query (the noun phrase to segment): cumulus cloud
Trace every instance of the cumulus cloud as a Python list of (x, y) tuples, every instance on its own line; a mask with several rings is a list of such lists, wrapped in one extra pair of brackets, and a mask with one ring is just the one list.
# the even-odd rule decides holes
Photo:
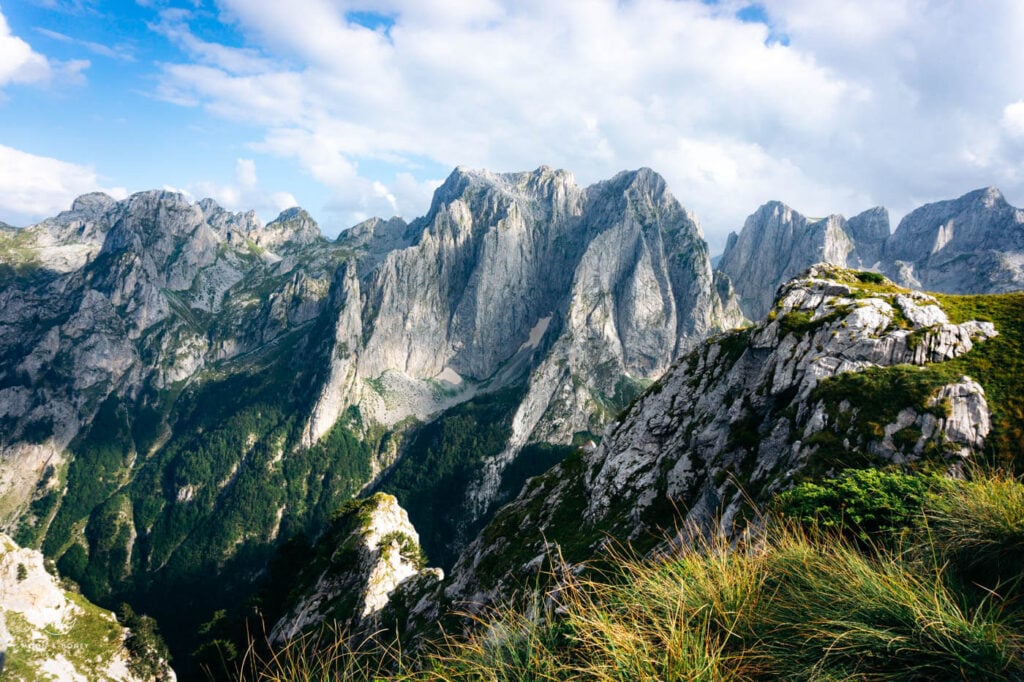
[[(234, 24), (246, 38), (244, 47), (213, 44), (195, 37), (188, 13), (169, 14), (155, 27), (189, 54), (189, 62), (163, 65), (158, 96), (263, 128), (255, 150), (296, 160), (312, 178), (332, 189), (331, 211), (350, 218), (396, 211), (410, 218), (426, 209), (423, 187), (432, 186), (419, 167), (465, 165), (518, 171), (544, 164), (569, 168), (586, 184), (624, 169), (648, 165), (665, 174), (674, 193), (701, 217), (714, 248), (761, 202), (778, 197), (809, 213), (855, 212), (881, 202), (901, 213), (919, 201), (950, 197), (979, 185), (1002, 184), (1012, 198), (1019, 163), (999, 132), (1015, 135), (1018, 110), (1011, 105), (1024, 91), (1023, 2), (992, 0), (982, 12), (974, 3), (938, 3), (925, 0), (770, 0), (761, 3), (765, 23), (741, 20), (747, 2), (569, 0), (555, 3), (543, 1), (339, 0), (220, 0), (221, 20)], [(359, 19), (375, 11), (376, 23)]]
[(32, 84), (47, 85), (54, 81), (70, 83), (81, 83), (83, 79), (82, 72), (91, 64), (86, 60), (74, 60), (63, 62), (53, 62), (34, 50), (27, 42), (12, 33), (4, 15), (0, 10), (0, 88), (12, 84)]
[(236, 162), (234, 183), (224, 185), (211, 182), (199, 182), (187, 190), (187, 196), (210, 197), (227, 210), (238, 211), (254, 210), (265, 217), (272, 216), (283, 210), (298, 205), (296, 199), (290, 193), (270, 191), (262, 187), (257, 176), (255, 160), (239, 158)]
[(12, 83), (35, 83), (48, 81), (51, 76), (51, 68), (46, 58), (33, 50), (29, 44), (20, 38), (12, 34), (4, 16), (0, 12), (0, 87)]
[(128, 194), (123, 187), (106, 187), (94, 169), (48, 157), (35, 155), (9, 147), (0, 145), (0, 205), (3, 211), (0, 219), (13, 224), (26, 224), (55, 214), (70, 207), (73, 200), (79, 195), (95, 191), (102, 191), (120, 200)]

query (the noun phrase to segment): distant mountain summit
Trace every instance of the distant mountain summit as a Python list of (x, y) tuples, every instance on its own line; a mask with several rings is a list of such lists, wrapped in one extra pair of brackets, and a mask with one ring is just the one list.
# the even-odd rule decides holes
[(883, 270), (904, 285), (922, 289), (954, 293), (998, 293), (1024, 288), (1024, 211), (1007, 203), (998, 189), (992, 187), (971, 192), (957, 199), (928, 204), (906, 215), (885, 246)]
[(996, 293), (1024, 288), (1024, 211), (1010, 206), (996, 188), (973, 191), (957, 199), (929, 204), (907, 214), (891, 236), (887, 211), (876, 206), (848, 220), (835, 215), (822, 219), (809, 219), (780, 202), (769, 202), (748, 218), (740, 234), (732, 233), (717, 269), (731, 278), (745, 314), (752, 319), (760, 319), (767, 311), (777, 287), (814, 263), (824, 262), (845, 267), (866, 268), (882, 272), (901, 285), (919, 289), (953, 293)]

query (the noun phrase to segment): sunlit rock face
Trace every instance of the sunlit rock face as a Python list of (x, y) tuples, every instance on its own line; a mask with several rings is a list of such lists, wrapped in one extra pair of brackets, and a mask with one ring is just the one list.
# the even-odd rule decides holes
[(444, 577), (439, 569), (425, 568), (419, 544), (419, 538), (406, 513), (393, 496), (378, 493), (350, 508), (347, 514), (338, 519), (320, 544), (320, 552), (312, 564), (287, 588), (299, 596), (286, 613), (272, 628), (269, 639), (274, 642), (284, 642), (326, 622), (342, 626), (351, 634), (373, 627), (393, 592), (408, 583), (436, 583)]
[(906, 215), (886, 244), (882, 271), (905, 286), (949, 293), (1000, 293), (1024, 288), (1024, 210), (1009, 205), (998, 190), (990, 187), (968, 193), (958, 199), (928, 204)]
[(845, 267), (868, 268), (877, 267), (882, 247), (889, 235), (888, 215), (884, 209), (874, 208), (847, 220), (841, 216), (833, 215), (820, 219), (806, 217), (781, 202), (773, 201), (764, 205), (748, 218), (739, 234), (731, 233), (718, 270), (730, 276), (741, 306), (748, 318), (756, 320), (764, 316), (772, 304), (778, 286), (796, 276), (812, 264), (828, 263)]
[(172, 682), (176, 677), (165, 660), (156, 659), (144, 663), (135, 660), (124, 642), (131, 633), (120, 625), (114, 615), (90, 603), (79, 594), (67, 590), (58, 577), (47, 571), (42, 553), (19, 547), (6, 535), (0, 534), (0, 653), (4, 654), (8, 675), (21, 675), (18, 679), (105, 680), (120, 682)]

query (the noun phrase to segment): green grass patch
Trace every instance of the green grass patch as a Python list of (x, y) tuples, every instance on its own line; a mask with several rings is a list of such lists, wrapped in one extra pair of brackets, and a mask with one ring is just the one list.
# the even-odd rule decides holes
[(926, 495), (944, 486), (947, 481), (939, 476), (869, 469), (847, 469), (837, 477), (814, 481), (805, 481), (782, 493), (772, 504), (774, 512), (800, 525), (807, 531), (833, 530), (852, 540), (865, 543), (889, 542), (920, 519)]
[(966, 374), (980, 383), (986, 391), (986, 397), (992, 416), (992, 432), (987, 440), (986, 454), (990, 464), (1011, 469), (1019, 474), (1024, 474), (1024, 459), (1020, 459), (1021, 445), (1024, 441), (1024, 292), (1008, 294), (961, 296), (935, 294), (951, 322), (958, 323), (970, 320), (991, 321), (1000, 335), (980, 344), (969, 353), (954, 360), (929, 367), (943, 367), (951, 374)]
[(813, 311), (796, 310), (788, 312), (778, 318), (780, 331), (783, 335), (788, 334), (804, 335), (813, 333), (846, 315), (849, 311), (845, 306), (839, 306), (827, 314), (817, 318), (813, 318)]

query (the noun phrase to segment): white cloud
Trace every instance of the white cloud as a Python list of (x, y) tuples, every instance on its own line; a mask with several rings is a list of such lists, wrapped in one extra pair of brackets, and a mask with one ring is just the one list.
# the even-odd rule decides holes
[(1007, 133), (1016, 138), (1024, 138), (1024, 99), (1004, 106), (1001, 122)]
[(36, 221), (68, 209), (76, 196), (95, 191), (102, 191), (118, 199), (124, 198), (128, 193), (122, 187), (106, 188), (93, 168), (46, 157), (35, 155), (0, 144), (0, 219), (15, 224), (23, 224)]
[(33, 51), (29, 44), (11, 33), (5, 17), (0, 12), (0, 87), (13, 83), (37, 83), (46, 82), (52, 77), (51, 68), (47, 59), (42, 55)]
[(234, 183), (225, 185), (212, 182), (199, 182), (187, 190), (187, 196), (210, 197), (223, 207), (232, 211), (243, 211), (254, 210), (266, 220), (274, 217), (282, 210), (299, 205), (291, 193), (269, 191), (261, 186), (257, 174), (255, 161), (251, 159), (239, 158), (236, 162)]
[(135, 59), (129, 47), (125, 45), (121, 45), (111, 46), (91, 41), (78, 39), (62, 33), (43, 28), (37, 27), (36, 31), (42, 35), (56, 41), (68, 44), (77, 45), (84, 48), (89, 51), (101, 56), (121, 61), (134, 62)]
[(72, 60), (64, 62), (52, 62), (43, 55), (33, 50), (31, 46), (22, 39), (12, 34), (5, 17), (0, 10), (0, 88), (13, 84), (23, 84), (46, 85), (56, 82), (80, 85), (84, 80), (83, 71), (90, 66), (89, 60)]
[[(570, 0), (554, 3), (545, 1), (339, 0), (221, 0), (222, 19), (235, 23), (247, 40), (244, 48), (216, 45), (194, 37), (186, 13), (169, 17), (157, 28), (189, 52), (191, 63), (163, 65), (159, 96), (264, 129), (253, 149), (293, 160), (334, 193), (329, 209), (344, 217), (398, 211), (411, 218), (427, 206), (419, 164), (522, 170), (545, 164), (571, 169), (582, 182), (597, 181), (625, 168), (648, 165), (665, 174), (674, 193), (700, 216), (715, 247), (763, 200), (780, 198), (809, 213), (854, 212), (884, 202), (899, 213), (918, 201), (953, 196), (979, 185), (1020, 183), (1017, 156), (997, 132), (1015, 133), (1016, 110), (1005, 106), (1024, 94), (1024, 2), (995, 0), (985, 5), (908, 0), (767, 0), (763, 4), (770, 25), (741, 22), (735, 15), (747, 2)], [(348, 20), (349, 12), (369, 9), (394, 19), (388, 30), (370, 30)]]

